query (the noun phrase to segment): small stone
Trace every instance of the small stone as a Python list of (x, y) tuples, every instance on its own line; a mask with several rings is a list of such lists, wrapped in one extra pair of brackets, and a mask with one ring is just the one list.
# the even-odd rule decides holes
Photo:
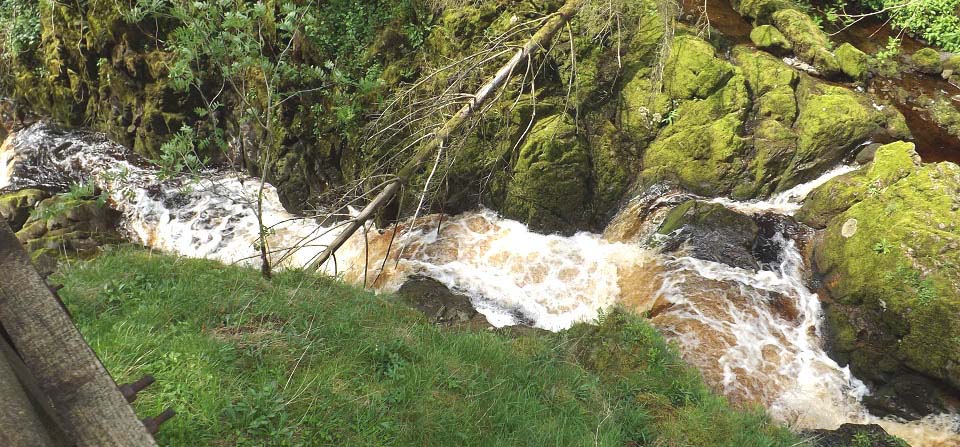
[(928, 74), (940, 74), (943, 69), (943, 65), (941, 61), (939, 52), (932, 48), (924, 48), (914, 53), (911, 57), (911, 62), (917, 70), (917, 71)]
[(950, 79), (950, 77), (954, 74), (954, 70), (950, 69), (945, 69), (941, 74), (942, 78), (945, 79)]
[(846, 221), (843, 225), (841, 229), (841, 235), (845, 238), (849, 238), (856, 234), (858, 225), (857, 219), (851, 218)]

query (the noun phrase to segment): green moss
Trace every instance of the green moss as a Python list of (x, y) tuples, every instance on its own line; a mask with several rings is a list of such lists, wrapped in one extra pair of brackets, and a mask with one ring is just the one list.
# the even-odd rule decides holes
[(571, 117), (565, 113), (542, 118), (533, 127), (520, 147), (518, 159), (514, 168), (514, 175), (509, 185), (504, 210), (505, 215), (526, 223), (537, 231), (554, 232), (569, 229), (585, 222), (587, 217), (588, 181), (590, 174), (590, 165), (588, 151)]
[(672, 98), (679, 99), (705, 98), (726, 82), (734, 73), (733, 67), (728, 63), (716, 57), (716, 51), (708, 42), (692, 36), (682, 35), (674, 39), (669, 56), (665, 64), (663, 74), (664, 91), (668, 93)]
[[(857, 338), (860, 345), (850, 358), (856, 368), (870, 369), (871, 356), (856, 353), (874, 352), (896, 359), (905, 367), (960, 387), (960, 321), (950, 316), (960, 311), (960, 217), (960, 167), (952, 163), (926, 164), (874, 193), (861, 193), (859, 202), (829, 221), (822, 240), (814, 249), (814, 260), (819, 270), (827, 275), (825, 283), (834, 298), (845, 303), (853, 303), (860, 307), (880, 333), (897, 335), (902, 341), (880, 344), (868, 338)], [(911, 164), (915, 160), (907, 151), (890, 149), (877, 166), (866, 168), (887, 181), (902, 174), (908, 160), (903, 160), (905, 152)], [(857, 231), (851, 230), (854, 219)]]
[(860, 169), (835, 178), (815, 189), (808, 195), (801, 209), (797, 214), (797, 219), (815, 228), (823, 228), (836, 216), (867, 197), (880, 194), (888, 187), (917, 169), (920, 162), (913, 143), (895, 142), (878, 148), (872, 162)]
[(736, 47), (733, 52), (734, 60), (743, 71), (756, 105), (758, 117), (776, 119), (788, 125), (792, 124), (797, 114), (797, 107), (794, 90), (799, 77), (796, 71), (778, 59), (766, 53), (752, 50), (745, 47)]
[(813, 178), (829, 166), (833, 166), (859, 144), (881, 128), (881, 124), (885, 123), (885, 117), (872, 107), (868, 98), (862, 97), (844, 88), (818, 83), (805, 76), (798, 85), (797, 94), (800, 111), (795, 127), (798, 134), (798, 145), (796, 155), (777, 189), (784, 190)]
[(797, 146), (797, 136), (791, 129), (776, 119), (765, 119), (759, 123), (754, 132), (754, 142), (755, 154), (750, 166), (750, 172), (752, 172), (752, 182), (743, 182), (734, 192), (734, 196), (740, 198), (749, 198), (768, 195), (772, 193), (790, 162), (794, 158)]
[(849, 77), (855, 80), (863, 80), (868, 71), (869, 57), (865, 53), (849, 43), (845, 43), (838, 47), (835, 53), (840, 70)]
[(785, 9), (795, 8), (796, 6), (790, 0), (731, 0), (731, 6), (742, 15), (751, 19), (759, 23), (768, 23), (772, 15), (776, 12)]
[(946, 129), (953, 135), (960, 137), (960, 110), (957, 109), (955, 102), (942, 96), (938, 96), (934, 101), (931, 109), (932, 115), (937, 124)]
[(927, 47), (929, 48), (922, 48), (910, 56), (911, 64), (919, 71), (928, 74), (940, 74), (943, 68), (943, 65), (940, 59), (940, 55), (937, 50)]
[(659, 130), (663, 121), (672, 107), (669, 95), (660, 92), (652, 83), (648, 69), (637, 73), (621, 90), (622, 105), (620, 109), (621, 127), (634, 141), (644, 143), (653, 138)]
[(775, 27), (771, 25), (760, 25), (751, 30), (749, 37), (756, 47), (773, 52), (780, 53), (790, 52), (793, 48), (792, 43)]
[(36, 189), (25, 189), (16, 192), (4, 194), (0, 194), (0, 217), (7, 221), (13, 231), (18, 231), (28, 219), (31, 210), (35, 207), (43, 200), (49, 197), (49, 194), (44, 191)]
[(943, 70), (952, 70), (956, 74), (960, 73), (960, 55), (956, 54), (947, 58), (943, 63)]
[(831, 45), (829, 38), (812, 20), (806, 13), (793, 9), (784, 9), (774, 13), (771, 17), (773, 23), (792, 44), (798, 57), (811, 64), (825, 76), (834, 76), (841, 71), (835, 56), (828, 49)]

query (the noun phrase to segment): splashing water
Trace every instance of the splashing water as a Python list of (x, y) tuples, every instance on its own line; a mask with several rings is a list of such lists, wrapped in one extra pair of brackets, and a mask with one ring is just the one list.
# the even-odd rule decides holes
[[(638, 245), (656, 211), (685, 196), (660, 194), (656, 198), (635, 202), (616, 218), (603, 236), (583, 232), (570, 237), (539, 235), (486, 209), (457, 216), (429, 216), (382, 230), (368, 226), (351, 238), (323, 268), (326, 273), (383, 291), (396, 290), (411, 274), (426, 274), (471, 297), (475, 305), (494, 325), (529, 324), (554, 331), (595, 318), (600, 310), (617, 303), (639, 311), (651, 311), (653, 324), (679, 345), (685, 360), (699, 367), (708, 383), (737, 403), (763, 403), (774, 417), (799, 428), (835, 428), (843, 422), (877, 423), (917, 447), (959, 447), (960, 419), (955, 415), (937, 415), (907, 423), (871, 417), (858, 401), (868, 390), (845, 368), (841, 368), (821, 349), (821, 307), (816, 295), (805, 287), (802, 256), (792, 240), (774, 239), (781, 246), (780, 263), (756, 272), (687, 257), (667, 257)], [(262, 183), (257, 179), (229, 172), (209, 171), (198, 182), (183, 178), (160, 181), (154, 170), (131, 158), (122, 148), (95, 134), (66, 133), (39, 123), (17, 134), (0, 152), (0, 187), (25, 184), (30, 176), (48, 181), (59, 171), (59, 184), (92, 179), (109, 195), (111, 205), (124, 213), (123, 228), (135, 242), (181, 255), (257, 264), (259, 228), (254, 206)], [(272, 186), (264, 184), (263, 224), (271, 229), (267, 240), (273, 262), (282, 267), (299, 267), (309, 264), (339, 228), (289, 214), (283, 209)], [(812, 188), (855, 167), (842, 166), (813, 181), (762, 202), (715, 201), (744, 212), (792, 214)]]

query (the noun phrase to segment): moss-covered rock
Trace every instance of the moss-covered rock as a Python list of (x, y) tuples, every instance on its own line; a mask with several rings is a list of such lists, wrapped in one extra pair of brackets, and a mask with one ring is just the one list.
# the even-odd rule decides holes
[[(949, 162), (916, 167), (911, 173), (873, 192), (868, 188), (866, 193), (846, 194), (861, 200), (829, 221), (822, 237), (813, 247), (813, 265), (824, 277), (824, 284), (833, 300), (828, 309), (834, 351), (844, 363), (849, 362), (854, 373), (870, 381), (884, 383), (896, 375), (913, 371), (960, 389), (960, 299), (960, 167)], [(881, 187), (913, 166), (913, 158), (909, 151), (891, 149), (884, 158), (890, 162), (892, 169), (870, 166), (863, 168), (878, 178)], [(850, 179), (837, 181), (841, 187)]]
[(756, 47), (777, 54), (785, 54), (790, 52), (793, 48), (792, 43), (775, 27), (771, 25), (761, 25), (754, 28), (749, 35), (751, 40)]
[(939, 96), (933, 100), (931, 110), (933, 119), (942, 127), (952, 134), (956, 136), (960, 137), (960, 110), (958, 110), (957, 102), (953, 101), (943, 96)]
[(827, 77), (835, 76), (841, 72), (836, 56), (829, 51), (831, 43), (828, 37), (806, 13), (793, 9), (783, 9), (772, 14), (771, 21), (791, 43), (797, 56), (803, 60), (811, 64), (823, 75)]
[(772, 118), (780, 121), (788, 125), (792, 124), (797, 114), (797, 107), (794, 89), (800, 77), (795, 70), (776, 58), (764, 52), (754, 51), (744, 47), (736, 47), (733, 52), (734, 60), (743, 72), (757, 108), (757, 116), (764, 118)]
[(37, 206), (41, 201), (49, 197), (48, 193), (42, 190), (34, 189), (26, 189), (6, 194), (0, 194), (0, 218), (5, 219), (14, 232), (19, 231), (27, 220), (30, 215), (31, 210)]
[(752, 174), (751, 182), (745, 182), (738, 186), (735, 195), (741, 197), (765, 196), (774, 192), (783, 174), (795, 156), (797, 148), (797, 135), (786, 125), (775, 119), (765, 119), (760, 122), (754, 131), (753, 142), (755, 153), (749, 169)]
[(503, 212), (507, 216), (524, 222), (537, 231), (548, 232), (569, 231), (579, 226), (583, 226), (587, 219), (590, 167), (588, 150), (569, 115), (562, 113), (541, 119), (533, 127), (521, 146), (518, 159), (514, 168), (514, 175), (509, 185)]
[(750, 108), (750, 102), (745, 80), (739, 69), (729, 68), (736, 74), (719, 90), (705, 99), (684, 101), (672, 112), (667, 125), (644, 153), (642, 178), (645, 184), (664, 182), (675, 183), (695, 193), (711, 196), (725, 195), (733, 190), (744, 178), (750, 146), (742, 135), (745, 117)]
[(872, 162), (863, 168), (832, 179), (814, 190), (807, 196), (802, 207), (796, 215), (797, 219), (815, 228), (824, 228), (831, 220), (868, 196), (880, 194), (888, 187), (916, 170), (920, 164), (920, 159), (915, 150), (913, 143), (897, 142), (885, 145), (877, 149)]
[(758, 235), (759, 227), (752, 218), (729, 209), (723, 205), (689, 200), (671, 210), (665, 217), (657, 232), (661, 250), (665, 252), (675, 252), (682, 249), (685, 255), (747, 269), (756, 269), (759, 265), (753, 254), (753, 248)]
[(115, 229), (121, 215), (95, 198), (76, 198), (65, 196), (54, 196), (41, 201), (30, 212), (30, 216), (16, 234), (17, 238), (26, 246), (27, 250), (38, 255), (54, 253), (61, 255), (86, 257), (96, 253), (97, 248), (103, 244), (119, 242), (120, 238)]
[(846, 75), (855, 80), (862, 80), (868, 72), (868, 67), (869, 57), (865, 53), (849, 43), (845, 43), (838, 47), (835, 53), (840, 70)]
[(738, 12), (744, 16), (754, 20), (756, 22), (764, 24), (769, 22), (772, 15), (776, 12), (785, 9), (789, 9), (797, 7), (789, 0), (731, 0), (731, 6)]
[(854, 148), (876, 132), (886, 123), (886, 117), (874, 108), (868, 99), (844, 88), (819, 83), (808, 77), (804, 77), (798, 85), (797, 96), (800, 111), (795, 126), (798, 136), (797, 152), (786, 171), (777, 189), (784, 190), (815, 177), (850, 153)]
[(910, 60), (915, 69), (923, 73), (932, 74), (940, 74), (943, 69), (943, 65), (941, 61), (939, 52), (932, 48), (923, 48), (911, 55)]
[(675, 38), (663, 70), (663, 90), (673, 98), (682, 99), (705, 98), (723, 85), (734, 73), (733, 67), (728, 63), (716, 57), (716, 50), (708, 42), (693, 36), (682, 35)]

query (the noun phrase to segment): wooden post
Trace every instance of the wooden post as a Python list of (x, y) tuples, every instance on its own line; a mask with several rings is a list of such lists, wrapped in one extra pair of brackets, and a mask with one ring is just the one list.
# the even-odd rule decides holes
[(130, 447), (156, 446), (155, 442), (118, 389), (116, 385), (33, 266), (28, 255), (6, 222), (0, 218), (0, 323), (10, 336), (13, 347), (17, 350), (42, 392), (48, 396), (68, 435), (78, 446), (105, 447), (109, 446)]

